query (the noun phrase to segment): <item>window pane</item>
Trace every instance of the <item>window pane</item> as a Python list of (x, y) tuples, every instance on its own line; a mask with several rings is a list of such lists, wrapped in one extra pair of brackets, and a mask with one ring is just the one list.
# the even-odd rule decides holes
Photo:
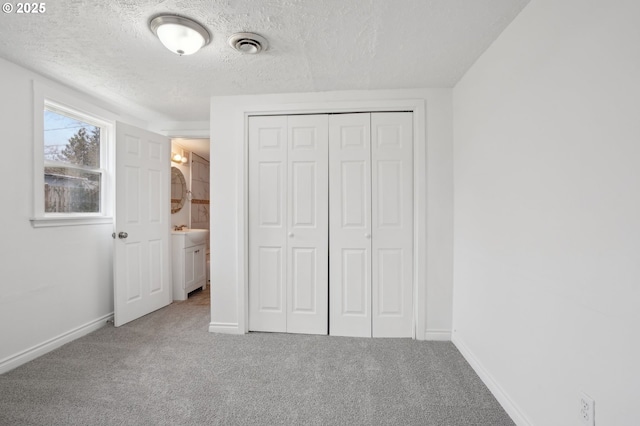
[(95, 126), (61, 114), (44, 109), (44, 151), (45, 161), (56, 161), (95, 168), (100, 168), (100, 128)]
[(62, 167), (45, 167), (45, 212), (50, 213), (100, 213), (101, 186), (101, 173)]

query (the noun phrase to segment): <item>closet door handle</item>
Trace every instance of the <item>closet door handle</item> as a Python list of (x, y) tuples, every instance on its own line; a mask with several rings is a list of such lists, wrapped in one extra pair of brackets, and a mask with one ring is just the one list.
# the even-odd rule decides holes
[(365, 233), (365, 238), (369, 239), (371, 238), (371, 234), (369, 233)]
[(290, 237), (294, 237), (294, 233), (293, 232), (289, 232), (288, 235)]
[(126, 239), (128, 237), (128, 233), (124, 232), (120, 232), (118, 235), (118, 238), (122, 239)]

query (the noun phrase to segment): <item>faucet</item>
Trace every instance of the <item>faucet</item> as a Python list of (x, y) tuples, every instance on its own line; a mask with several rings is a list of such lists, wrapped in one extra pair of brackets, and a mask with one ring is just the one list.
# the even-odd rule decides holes
[(185, 229), (183, 228), (187, 228), (187, 225), (179, 225), (181, 226), (176, 226), (174, 227), (174, 231), (181, 231)]

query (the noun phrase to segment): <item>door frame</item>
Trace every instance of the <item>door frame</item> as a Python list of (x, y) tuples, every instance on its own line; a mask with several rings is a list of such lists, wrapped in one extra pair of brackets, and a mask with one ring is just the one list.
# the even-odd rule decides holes
[[(210, 126), (209, 122), (192, 122), (192, 128), (179, 127), (184, 125), (186, 123), (178, 123), (180, 126), (174, 128), (170, 128), (159, 130), (151, 130), (159, 132), (169, 138), (170, 145), (173, 139), (209, 139), (209, 149), (211, 149), (211, 134), (210, 129), (206, 126)], [(211, 237), (211, 233), (209, 233), (209, 239), (208, 243), (210, 246)], [(174, 243), (170, 238), (170, 246)], [(169, 218), (169, 222), (171, 222), (171, 215)], [(213, 297), (211, 293), (210, 298)], [(206, 256), (205, 258), (205, 264), (206, 262)], [(210, 320), (211, 322), (211, 315)]]
[[(412, 333), (414, 339), (424, 340), (426, 331), (427, 247), (427, 208), (426, 103), (425, 99), (403, 99), (399, 100), (381, 100), (313, 102), (270, 104), (243, 108), (243, 131), (242, 168), (239, 174), (239, 188), (243, 191), (239, 201), (238, 215), (242, 218), (238, 233), (237, 266), (238, 289), (237, 300), (238, 328), (240, 332), (247, 333), (249, 326), (249, 303), (248, 299), (249, 289), (249, 263), (248, 258), (249, 218), (248, 203), (249, 195), (248, 180), (249, 162), (249, 116), (344, 113), (397, 112), (413, 112), (413, 128), (414, 158), (413, 169), (414, 237), (413, 322)], [(425, 261), (415, 261), (421, 258)]]

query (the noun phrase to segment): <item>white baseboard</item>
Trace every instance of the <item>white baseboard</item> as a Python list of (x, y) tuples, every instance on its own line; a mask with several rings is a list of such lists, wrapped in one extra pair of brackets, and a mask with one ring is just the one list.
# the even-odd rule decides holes
[(106, 325), (107, 321), (113, 319), (113, 313), (110, 313), (59, 335), (55, 337), (16, 354), (8, 357), (0, 361), (0, 374), (2, 374), (58, 348), (63, 345), (92, 332)]
[(531, 426), (532, 424), (508, 395), (488, 371), (458, 336), (453, 335), (452, 340), (453, 343), (473, 369), (514, 422), (517, 426)]
[(425, 331), (424, 340), (431, 341), (451, 341), (451, 330), (443, 329), (433, 329)]
[(211, 322), (209, 326), (209, 332), (215, 333), (232, 334), (245, 334), (239, 329), (239, 324), (235, 323), (229, 323)]

